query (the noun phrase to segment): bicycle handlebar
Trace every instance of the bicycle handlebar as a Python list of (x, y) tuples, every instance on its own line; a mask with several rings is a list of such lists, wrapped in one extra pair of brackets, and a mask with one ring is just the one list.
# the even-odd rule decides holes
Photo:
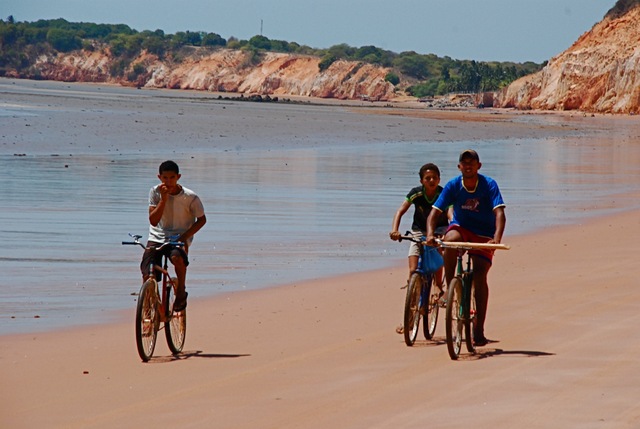
[[(162, 250), (166, 246), (171, 245), (179, 247), (184, 247), (185, 243), (184, 242), (176, 241), (177, 236), (169, 237), (169, 241), (166, 242), (157, 247), (152, 248), (156, 250)], [(122, 245), (140, 245), (144, 250), (148, 248), (142, 243), (138, 240), (143, 236), (130, 234), (129, 234), (135, 241), (122, 241)]]
[(408, 240), (416, 243), (420, 243), (424, 242), (423, 240), (417, 239), (415, 237), (407, 235), (401, 236), (403, 235), (401, 235), (398, 240), (400, 242), (403, 240)]
[[(405, 235), (401, 235), (398, 240), (400, 242), (403, 240), (407, 240), (411, 241), (415, 243), (427, 245), (425, 239), (424, 241), (424, 236), (420, 238), (416, 238), (412, 235), (409, 235), (411, 231), (406, 231)], [(442, 237), (442, 235), (435, 235), (438, 237)]]

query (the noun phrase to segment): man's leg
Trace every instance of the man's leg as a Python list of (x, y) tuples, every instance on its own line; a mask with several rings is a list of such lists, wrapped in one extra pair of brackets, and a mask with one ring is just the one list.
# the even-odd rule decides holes
[(476, 321), (474, 337), (479, 344), (485, 343), (484, 328), (488, 305), (489, 292), (487, 278), (491, 263), (483, 257), (472, 255), (473, 267), (473, 281), (475, 289), (476, 307)]
[(408, 258), (409, 272), (409, 276), (408, 281), (413, 273), (417, 270), (419, 257), (417, 256), (409, 256)]
[[(443, 258), (444, 259), (445, 281), (448, 288), (448, 286), (455, 275), (458, 249), (445, 248)], [(459, 231), (455, 230), (449, 230), (445, 235), (443, 241), (447, 241), (456, 242), (463, 241), (463, 238)]]
[(157, 253), (154, 248), (157, 247), (157, 244), (152, 242), (148, 242), (143, 255), (140, 266), (140, 270), (142, 275), (142, 279), (143, 283), (155, 273), (151, 269), (150, 271), (150, 266), (153, 262), (154, 265), (159, 265), (161, 260), (161, 255)]
[(186, 307), (186, 278), (187, 264), (185, 260), (185, 256), (180, 252), (173, 251), (171, 255), (170, 259), (174, 267), (176, 273), (177, 281), (176, 302), (175, 307), (179, 309)]

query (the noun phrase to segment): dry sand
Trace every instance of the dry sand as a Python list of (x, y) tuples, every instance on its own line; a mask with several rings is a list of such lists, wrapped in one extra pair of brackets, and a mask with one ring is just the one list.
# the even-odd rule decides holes
[(491, 294), (486, 334), (494, 341), (474, 355), (463, 355), (459, 361), (450, 361), (443, 340), (443, 318), (438, 325), (435, 341), (420, 341), (410, 349), (393, 330), (402, 313), (404, 268), (350, 275), (254, 292), (241, 292), (190, 303), (186, 353), (173, 359), (162, 339), (150, 364), (141, 364), (135, 351), (132, 310), (122, 323), (51, 333), (1, 337), (2, 389), (0, 396), (0, 426), (10, 428), (94, 428), (170, 426), (188, 428), (421, 428), (425, 427), (534, 428), (631, 428), (640, 426), (637, 331), (640, 320), (635, 251), (640, 237), (640, 212), (631, 212), (533, 235), (506, 237), (513, 250), (498, 253), (490, 278)]

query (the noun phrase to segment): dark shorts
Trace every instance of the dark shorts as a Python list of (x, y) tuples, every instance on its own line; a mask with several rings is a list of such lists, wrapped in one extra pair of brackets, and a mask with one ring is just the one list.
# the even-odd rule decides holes
[[(458, 225), (452, 224), (446, 231), (454, 230), (461, 234), (462, 238), (462, 241), (476, 243), (486, 243), (491, 240), (491, 238), (483, 236), (478, 235)], [(468, 251), (470, 255), (476, 255), (481, 257), (486, 260), (491, 264), (495, 250), (487, 249), (476, 249)]]
[[(144, 278), (149, 275), (149, 267), (152, 262), (156, 265), (162, 266), (162, 257), (166, 256), (170, 258), (173, 256), (181, 256), (185, 262), (185, 266), (189, 265), (188, 255), (182, 247), (172, 246), (167, 246), (160, 251), (154, 250), (163, 244), (149, 241), (147, 244), (147, 249), (145, 249), (140, 266), (141, 272)], [(159, 282), (161, 278), (161, 273), (156, 270), (156, 278)]]

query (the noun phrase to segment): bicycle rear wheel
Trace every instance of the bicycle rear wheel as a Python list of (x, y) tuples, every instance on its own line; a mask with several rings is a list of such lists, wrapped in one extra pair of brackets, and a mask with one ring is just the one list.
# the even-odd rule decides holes
[(460, 277), (455, 277), (450, 282), (448, 290), (446, 312), (446, 337), (447, 347), (451, 360), (457, 360), (460, 353), (462, 342), (462, 333), (464, 323), (462, 309), (462, 281)]
[(474, 337), (476, 321), (476, 310), (475, 289), (473, 286), (472, 277), (465, 280), (469, 282), (468, 295), (464, 298), (466, 299), (465, 312), (465, 334), (466, 346), (469, 353), (475, 353)]
[(136, 314), (136, 342), (138, 353), (143, 362), (147, 362), (152, 356), (155, 348), (158, 328), (159, 327), (158, 300), (158, 291), (156, 279), (150, 278), (141, 287), (138, 299)]
[(177, 280), (173, 278), (173, 285), (167, 288), (167, 296), (165, 302), (166, 321), (165, 324), (165, 334), (168, 346), (172, 354), (175, 355), (179, 354), (183, 348), (186, 336), (186, 308), (179, 312), (173, 312), (173, 305), (175, 301), (175, 285)]
[(439, 311), (439, 289), (435, 284), (435, 274), (427, 276), (427, 283), (423, 295), (423, 309), (425, 316), (423, 322), (423, 329), (424, 335), (427, 340), (431, 340), (435, 332)]
[(422, 275), (418, 273), (413, 273), (410, 278), (405, 301), (404, 316), (404, 324), (403, 329), (405, 344), (408, 346), (412, 346), (416, 339), (419, 330), (420, 318), (420, 305), (422, 289), (423, 286)]

